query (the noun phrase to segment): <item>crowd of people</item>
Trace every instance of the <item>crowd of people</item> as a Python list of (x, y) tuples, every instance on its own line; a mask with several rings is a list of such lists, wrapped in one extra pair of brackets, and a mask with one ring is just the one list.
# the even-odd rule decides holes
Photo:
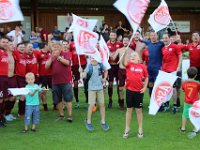
[[(105, 119), (105, 90), (107, 87), (109, 99), (107, 108), (112, 108), (113, 104), (113, 83), (116, 81), (119, 109), (124, 110), (126, 101), (127, 112), (126, 113), (126, 125), (123, 137), (128, 138), (130, 131), (130, 124), (132, 111), (135, 107), (138, 123), (138, 137), (143, 138), (143, 119), (142, 110), (144, 93), (148, 87), (149, 95), (151, 95), (156, 78), (160, 69), (168, 73), (175, 73), (180, 77), (174, 84), (172, 112), (176, 113), (180, 105), (181, 77), (181, 67), (184, 51), (189, 52), (190, 66), (188, 73), (190, 84), (184, 83), (182, 88), (185, 92), (185, 99), (183, 116), (183, 123), (180, 131), (184, 133), (186, 120), (188, 117), (188, 110), (195, 101), (199, 99), (200, 84), (195, 81), (200, 81), (200, 39), (199, 32), (192, 32), (191, 43), (183, 44), (179, 35), (173, 35), (166, 32), (162, 36), (161, 41), (158, 37), (158, 34), (151, 30), (147, 33), (141, 33), (138, 30), (134, 35), (120, 23), (115, 29), (110, 28), (105, 23), (99, 33), (95, 28), (95, 31), (102, 35), (110, 51), (110, 55), (109, 62), (111, 67), (109, 70), (102, 64), (90, 57), (83, 55), (78, 56), (73, 38), (73, 33), (68, 33), (68, 27), (63, 36), (56, 26), (50, 34), (40, 27), (30, 33), (29, 42), (24, 42), (24, 38), (25, 34), (20, 26), (16, 26), (14, 30), (2, 35), (0, 39), (0, 128), (6, 127), (5, 122), (14, 120), (17, 118), (11, 114), (17, 98), (18, 100), (18, 118), (24, 118), (25, 126), (23, 130), (24, 133), (28, 132), (28, 127), (32, 121), (31, 131), (36, 132), (36, 126), (39, 122), (39, 99), (41, 99), (45, 111), (49, 110), (47, 103), (47, 89), (52, 89), (53, 109), (59, 111), (59, 117), (55, 120), (64, 120), (65, 118), (63, 106), (66, 106), (67, 114), (67, 122), (73, 122), (72, 111), (72, 106), (73, 94), (76, 102), (75, 108), (79, 108), (79, 89), (78, 85), (81, 78), (84, 79), (85, 93), (85, 101), (89, 104), (85, 126), (89, 131), (93, 131), (92, 121), (92, 110), (99, 102), (101, 117), (101, 126), (106, 132), (110, 128)], [(14, 96), (8, 91), (8, 88), (25, 88), (30, 88), (30, 92), (26, 95)], [(170, 108), (169, 101), (161, 106), (160, 111), (165, 111)], [(126, 89), (126, 96), (124, 96), (124, 89)], [(108, 81), (108, 87), (105, 86)], [(132, 40), (129, 39), (133, 36)], [(130, 41), (130, 46), (128, 47)]]

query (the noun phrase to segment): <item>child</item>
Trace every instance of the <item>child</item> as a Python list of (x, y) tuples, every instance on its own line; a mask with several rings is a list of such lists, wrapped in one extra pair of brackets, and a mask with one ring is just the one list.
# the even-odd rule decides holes
[(26, 95), (26, 102), (25, 113), (25, 117), (24, 121), (25, 125), (23, 131), (21, 132), (25, 133), (28, 132), (28, 127), (30, 124), (31, 118), (32, 120), (32, 126), (31, 130), (32, 132), (36, 132), (36, 124), (40, 123), (39, 122), (40, 113), (39, 110), (39, 93), (41, 90), (41, 89), (38, 85), (34, 83), (35, 81), (35, 77), (33, 73), (29, 72), (30, 73), (27, 73), (25, 77), (28, 84), (27, 83), (26, 88), (30, 88), (30, 92)]
[[(130, 56), (130, 60), (128, 63), (125, 59), (126, 51), (124, 56), (123, 57), (122, 62), (123, 60), (123, 64), (126, 68), (126, 102), (127, 106), (126, 119), (126, 126), (125, 131), (123, 135), (123, 138), (128, 138), (130, 131), (130, 124), (132, 115), (132, 111), (134, 107), (135, 108), (138, 122), (138, 127), (139, 125), (138, 132), (138, 138), (142, 138), (143, 136), (143, 127), (142, 129), (143, 117), (142, 111), (143, 103), (143, 96), (147, 88), (148, 80), (148, 75), (146, 67), (144, 64), (140, 64), (140, 58), (137, 52), (132, 52)], [(144, 82), (143, 84), (143, 80), (144, 78)]]
[(100, 106), (101, 120), (101, 125), (103, 130), (105, 131), (109, 130), (109, 126), (106, 124), (105, 119), (105, 113), (104, 96), (103, 85), (106, 81), (106, 80), (108, 73), (108, 72), (101, 63), (98, 63), (95, 59), (91, 58), (90, 61), (90, 62), (84, 72), (83, 73), (82, 68), (79, 69), (81, 77), (83, 78), (87, 77), (86, 80), (88, 80), (88, 101), (89, 105), (88, 109), (87, 118), (85, 121), (85, 125), (86, 127), (89, 131), (93, 131), (94, 129), (91, 123), (91, 120), (93, 107), (96, 103), (96, 99)]
[[(182, 87), (182, 88), (185, 93), (184, 103), (184, 107), (182, 117), (182, 125), (180, 129), (180, 132), (184, 133), (186, 129), (185, 126), (186, 128), (186, 124), (188, 117), (189, 119), (189, 108), (191, 108), (193, 103), (198, 100), (199, 100), (200, 85), (199, 82), (198, 82), (194, 80), (196, 77), (198, 72), (197, 68), (193, 67), (190, 67), (187, 71), (187, 72), (189, 79), (187, 81), (183, 82)], [(195, 130), (194, 128), (194, 132), (198, 132)]]

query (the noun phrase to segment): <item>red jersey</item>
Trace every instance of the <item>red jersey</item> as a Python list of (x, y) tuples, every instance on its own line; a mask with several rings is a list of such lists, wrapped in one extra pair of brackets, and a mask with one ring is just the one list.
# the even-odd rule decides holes
[(145, 61), (145, 65), (148, 66), (148, 62), (149, 58), (148, 49), (144, 49), (142, 53), (142, 59), (144, 63)]
[[(70, 44), (70, 50), (72, 54), (72, 65), (74, 66), (75, 65), (79, 65), (78, 59), (78, 55), (75, 48), (75, 44), (76, 43), (72, 42)], [(86, 65), (87, 63), (87, 61), (85, 55), (79, 55), (80, 57), (80, 61), (81, 65)]]
[[(45, 41), (48, 41), (48, 32), (47, 32), (43, 30), (40, 32), (40, 37), (43, 42)], [(45, 39), (46, 37), (46, 40)]]
[(189, 44), (182, 48), (184, 49), (188, 51), (189, 51), (190, 61), (190, 66), (193, 67), (200, 67), (200, 43), (199, 43), (196, 45), (195, 45), (192, 43)]
[(193, 104), (195, 101), (199, 100), (200, 84), (200, 83), (199, 83), (196, 81), (188, 81), (190, 80), (183, 82), (182, 84), (182, 88), (185, 93), (184, 101), (189, 104)]
[(1, 49), (0, 50), (0, 76), (8, 76), (8, 55), (6, 51)]
[(47, 76), (51, 75), (51, 69), (46, 69), (45, 67), (47, 60), (51, 57), (51, 53), (50, 52), (44, 53), (45, 52), (40, 52), (39, 57), (38, 55), (39, 69), (39, 75), (42, 76)]
[[(107, 45), (111, 53), (114, 52), (118, 51), (116, 50), (123, 47), (123, 43), (116, 41), (113, 45), (111, 42), (107, 42)], [(116, 64), (118, 62), (119, 58), (118, 56), (115, 60), (109, 59), (109, 63), (112, 64), (112, 63)]]
[(26, 65), (25, 54), (24, 53), (20, 53), (18, 50), (14, 50), (13, 55), (14, 55), (15, 63), (15, 74), (22, 77), (25, 77), (26, 73)]
[(26, 73), (31, 72), (35, 75), (38, 75), (38, 61), (39, 53), (41, 52), (37, 51), (33, 51), (33, 54), (31, 55), (25, 54), (26, 64)]
[[(71, 79), (70, 80), (71, 76), (70, 77), (71, 73), (71, 65), (65, 65), (61, 63), (61, 62), (56, 59), (55, 58), (52, 62), (51, 68), (52, 70), (52, 83), (53, 85), (60, 84), (65, 84), (70, 83)], [(71, 63), (70, 58), (70, 56), (66, 53), (65, 53), (62, 51), (60, 55), (61, 56), (65, 57), (63, 58), (70, 61)]]
[(131, 91), (139, 92), (143, 87), (143, 78), (147, 78), (148, 76), (148, 74), (146, 66), (143, 64), (135, 64), (131, 62), (128, 62), (126, 68), (126, 88)]
[(172, 43), (168, 46), (164, 46), (162, 49), (162, 53), (163, 57), (162, 62), (162, 70), (166, 72), (173, 72), (177, 70), (179, 59), (180, 54), (181, 56), (181, 49), (175, 44)]

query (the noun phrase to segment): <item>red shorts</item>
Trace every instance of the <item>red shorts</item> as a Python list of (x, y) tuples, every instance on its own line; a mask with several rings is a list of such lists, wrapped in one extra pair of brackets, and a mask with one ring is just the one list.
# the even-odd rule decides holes
[(24, 88), (26, 85), (27, 84), (25, 80), (25, 77), (20, 76), (16, 76), (18, 88)]
[(118, 74), (118, 79), (119, 87), (124, 87), (125, 86), (126, 76), (126, 69), (120, 69), (119, 67)]
[(115, 77), (117, 82), (118, 80), (118, 75), (119, 65), (111, 65), (111, 69), (109, 70), (108, 71), (108, 80), (109, 82), (113, 82)]
[(52, 88), (52, 77), (50, 76), (40, 76), (39, 79), (41, 85), (42, 83), (42, 87), (48, 88)]
[(8, 77), (6, 76), (0, 76), (0, 99), (7, 98), (8, 96)]
[[(12, 76), (14, 77), (8, 77), (8, 88), (17, 88), (18, 86), (16, 78), (16, 76)], [(8, 90), (8, 96), (11, 97), (12, 95)]]
[[(76, 65), (72, 66), (72, 72), (73, 80), (77, 80), (76, 81), (80, 80), (80, 74), (79, 69), (79, 65)], [(81, 65), (82, 69), (84, 70), (86, 66), (87, 65)]]

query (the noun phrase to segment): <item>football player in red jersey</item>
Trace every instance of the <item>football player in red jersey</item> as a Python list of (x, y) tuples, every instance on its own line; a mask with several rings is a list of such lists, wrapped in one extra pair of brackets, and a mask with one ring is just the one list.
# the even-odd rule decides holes
[[(118, 73), (119, 67), (118, 60), (119, 62), (119, 58), (118, 56), (115, 60), (111, 59), (109, 59), (109, 62), (111, 66), (111, 68), (108, 72), (108, 80), (109, 84), (108, 89), (109, 101), (108, 108), (112, 108), (112, 104), (113, 102), (112, 98), (113, 92), (113, 86), (114, 78), (115, 78), (117, 85), (118, 101), (120, 104), (119, 95), (118, 78)], [(123, 43), (116, 41), (117, 40), (117, 36), (116, 32), (112, 31), (110, 34), (109, 38), (111, 39), (107, 42), (107, 45), (110, 51), (110, 54), (111, 56), (115, 54), (117, 50), (118, 49), (122, 47), (123, 47)]]
[[(177, 44), (171, 43), (170, 37), (171, 36), (167, 34), (163, 34), (163, 38), (164, 46), (162, 49), (162, 70), (169, 73), (175, 73), (176, 76), (177, 74), (177, 72), (180, 71), (181, 67), (182, 59), (182, 55), (181, 50)], [(177, 109), (177, 89), (176, 91), (177, 81), (174, 85), (173, 95), (174, 103), (173, 108), (173, 112), (176, 113)]]
[(7, 88), (8, 90), (7, 84), (8, 86), (8, 55), (6, 50), (8, 45), (8, 39), (4, 37), (0, 39), (0, 128), (5, 127), (6, 127), (5, 124), (4, 113), (5, 109), (4, 105), (5, 103), (5, 99), (6, 99), (8, 95)]

